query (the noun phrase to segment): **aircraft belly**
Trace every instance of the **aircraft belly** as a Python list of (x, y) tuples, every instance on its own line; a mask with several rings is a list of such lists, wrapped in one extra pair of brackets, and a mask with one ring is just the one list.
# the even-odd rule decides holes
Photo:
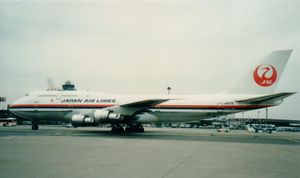
[(162, 122), (160, 123), (167, 122), (185, 122), (199, 120), (215, 117), (225, 115), (231, 114), (239, 112), (239, 111), (230, 110), (226, 111), (226, 110), (221, 111), (213, 110), (196, 110), (192, 111), (162, 111), (152, 112), (151, 114), (155, 115), (158, 119), (158, 122)]
[(58, 120), (66, 120), (65, 117), (65, 115), (68, 113), (65, 111), (37, 111), (19, 111), (16, 113), (14, 113), (18, 116), (25, 119), (32, 120), (30, 119), (43, 120), (49, 120), (49, 121), (53, 120), (57, 121)]
[(40, 111), (36, 113), (32, 113), (31, 115), (33, 119), (44, 120), (65, 120), (64, 117), (66, 113), (65, 111), (57, 111), (53, 112), (52, 110), (52, 112), (48, 111)]

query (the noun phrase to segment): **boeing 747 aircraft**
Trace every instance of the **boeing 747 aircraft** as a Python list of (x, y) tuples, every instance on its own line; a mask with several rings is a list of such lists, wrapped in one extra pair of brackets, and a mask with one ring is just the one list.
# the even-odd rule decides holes
[(145, 132), (142, 124), (157, 123), (185, 122), (204, 119), (218, 116), (231, 114), (269, 107), (277, 106), (287, 97), (296, 93), (292, 92), (285, 92), (273, 93), (277, 85), (288, 60), (292, 50), (279, 50), (271, 53), (261, 61), (262, 62), (250, 69), (250, 72), (235, 85), (223, 93), (212, 95), (142, 95), (124, 95), (105, 93), (82, 91), (40, 91), (29, 93), (13, 103), (9, 106), (9, 110), (14, 114), (18, 116), (32, 121), (32, 130), (38, 130), (38, 120), (67, 120), (71, 122), (73, 126), (96, 126), (102, 123), (110, 123), (112, 126), (112, 131), (125, 132)]

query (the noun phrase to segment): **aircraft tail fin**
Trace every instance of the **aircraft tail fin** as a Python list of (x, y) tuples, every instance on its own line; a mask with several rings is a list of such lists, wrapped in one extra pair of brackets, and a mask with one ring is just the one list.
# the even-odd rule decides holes
[(236, 94), (269, 94), (273, 93), (279, 81), (283, 71), (292, 52), (292, 50), (277, 50), (272, 52), (261, 61), (261, 62), (251, 69), (251, 71), (232, 87), (228, 89), (225, 93)]
[(55, 91), (59, 89), (56, 87), (55, 87), (53, 80), (49, 78), (47, 78), (47, 80), (48, 86), (47, 91)]

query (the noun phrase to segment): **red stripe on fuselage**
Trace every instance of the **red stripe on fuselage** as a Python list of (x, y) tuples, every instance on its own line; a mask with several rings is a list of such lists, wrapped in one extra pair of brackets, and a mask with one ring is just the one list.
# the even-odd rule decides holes
[(170, 108), (178, 108), (178, 109), (182, 108), (201, 109), (246, 109), (261, 108), (270, 107), (274, 105), (157, 105), (159, 106), (155, 106), (155, 108), (161, 108), (159, 109)]
[[(161, 109), (256, 109), (270, 107), (274, 105), (174, 105), (176, 104), (169, 105), (165, 105), (161, 104), (163, 105), (156, 105), (150, 108)], [(104, 108), (113, 106), (115, 105), (109, 104), (15, 104), (8, 106), (11, 108)]]
[(110, 107), (114, 105), (108, 104), (15, 104), (13, 105), (8, 106), (11, 108), (31, 108), (29, 107), (36, 108), (62, 108), (79, 107), (88, 107), (86, 108), (93, 107), (97, 107), (101, 108), (106, 107)]

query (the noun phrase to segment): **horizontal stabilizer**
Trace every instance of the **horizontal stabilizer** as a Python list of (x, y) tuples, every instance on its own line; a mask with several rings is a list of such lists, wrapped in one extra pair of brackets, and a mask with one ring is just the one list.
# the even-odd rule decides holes
[(271, 103), (282, 100), (283, 99), (292, 95), (296, 94), (296, 92), (282, 92), (280, 93), (272, 94), (258, 97), (252, 98), (241, 100), (235, 101), (241, 103), (253, 104), (270, 103)]

